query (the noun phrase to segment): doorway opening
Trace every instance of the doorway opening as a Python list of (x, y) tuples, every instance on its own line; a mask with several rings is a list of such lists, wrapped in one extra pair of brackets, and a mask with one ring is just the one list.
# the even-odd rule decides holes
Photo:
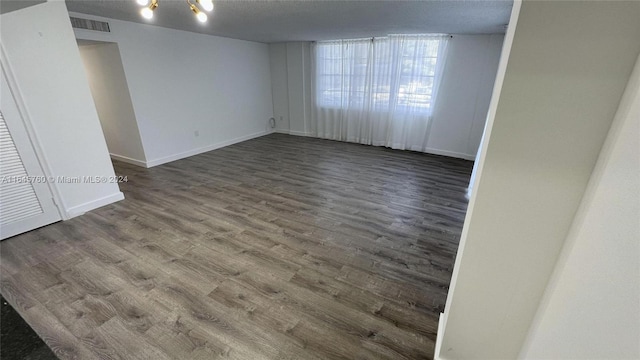
[(111, 158), (141, 166), (146, 167), (146, 159), (143, 145), (120, 53), (117, 43), (82, 40), (77, 41), (91, 91)]

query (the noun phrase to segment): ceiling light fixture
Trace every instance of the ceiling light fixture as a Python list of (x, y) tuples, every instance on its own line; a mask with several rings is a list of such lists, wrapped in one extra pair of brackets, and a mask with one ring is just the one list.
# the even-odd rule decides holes
[[(154, 10), (159, 6), (159, 0), (151, 0), (150, 6), (146, 4), (149, 4), (149, 0), (136, 0), (136, 3), (142, 6), (145, 6), (140, 12), (142, 16), (146, 19), (152, 19), (154, 14)], [(200, 8), (190, 0), (186, 0), (187, 4), (188, 4), (190, 9), (195, 15), (198, 21), (204, 23), (207, 21), (208, 17), (206, 13), (202, 12)], [(198, 5), (204, 10), (208, 12), (213, 11), (214, 7), (213, 0), (195, 0)]]
[(189, 3), (190, 5), (191, 10), (193, 11), (196, 16), (197, 20), (204, 23), (205, 22), (207, 21), (207, 15), (199, 9), (196, 5)]
[(214, 7), (213, 1), (211, 0), (196, 0), (197, 3), (201, 6), (203, 10), (210, 12), (213, 11)]
[(143, 8), (140, 13), (146, 19), (152, 19), (153, 17), (153, 12), (158, 6), (158, 0), (151, 0), (151, 4), (147, 7)]

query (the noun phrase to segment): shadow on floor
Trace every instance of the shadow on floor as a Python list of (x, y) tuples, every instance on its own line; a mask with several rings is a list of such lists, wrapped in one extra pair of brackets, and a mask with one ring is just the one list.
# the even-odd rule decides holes
[(0, 305), (1, 309), (0, 318), (0, 359), (5, 360), (57, 360), (57, 358), (49, 348), (0, 294)]

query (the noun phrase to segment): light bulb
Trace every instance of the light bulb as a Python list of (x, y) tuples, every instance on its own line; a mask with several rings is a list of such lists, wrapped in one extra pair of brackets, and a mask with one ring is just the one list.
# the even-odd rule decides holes
[(152, 19), (153, 17), (153, 12), (150, 8), (146, 7), (147, 8), (143, 8), (140, 13), (146, 19)]
[(205, 11), (211, 12), (214, 9), (214, 5), (212, 0), (198, 0), (199, 3)]
[(207, 15), (205, 13), (201, 12), (200, 12), (196, 14), (197, 20), (203, 23), (207, 21)]
[(140, 5), (143, 6), (147, 6), (149, 2), (149, 0), (139, 0), (135, 1)]

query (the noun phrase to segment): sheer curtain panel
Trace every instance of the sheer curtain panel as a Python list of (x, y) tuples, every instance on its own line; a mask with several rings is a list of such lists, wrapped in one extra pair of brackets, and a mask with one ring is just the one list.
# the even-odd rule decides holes
[(389, 37), (348, 40), (324, 41), (313, 44), (312, 66), (315, 74), (313, 88), (315, 92), (313, 114), (317, 137), (402, 149), (425, 151), (434, 107), (443, 67), (448, 35), (394, 35)]

